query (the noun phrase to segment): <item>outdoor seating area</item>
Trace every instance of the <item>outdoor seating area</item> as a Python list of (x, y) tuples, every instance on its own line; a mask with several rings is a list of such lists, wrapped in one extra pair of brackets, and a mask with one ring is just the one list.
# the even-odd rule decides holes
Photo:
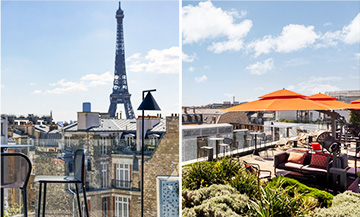
[[(316, 148), (312, 149), (312, 145), (302, 145), (295, 147), (289, 147), (279, 146), (274, 148), (274, 156), (270, 158), (266, 155), (266, 150), (259, 151), (259, 155), (244, 155), (220, 156), (209, 161), (200, 161), (187, 165), (183, 167), (183, 198), (185, 201), (183, 212), (184, 216), (198, 215), (204, 212), (201, 207), (205, 207), (211, 201), (216, 199), (210, 196), (197, 202), (200, 206), (195, 206), (188, 203), (199, 195), (207, 191), (213, 192), (217, 192), (225, 197), (233, 198), (237, 195), (242, 195), (247, 197), (241, 197), (244, 204), (248, 204), (248, 209), (244, 208), (241, 212), (233, 210), (231, 203), (226, 205), (228, 209), (233, 211), (238, 214), (247, 214), (255, 212), (259, 207), (252, 205), (256, 203), (261, 207), (260, 199), (266, 203), (276, 199), (271, 197), (267, 194), (276, 194), (281, 195), (289, 200), (297, 200), (300, 202), (295, 206), (298, 211), (284, 216), (294, 216), (306, 214), (312, 216), (316, 211), (327, 212), (327, 209), (331, 209), (332, 201), (340, 197), (354, 198), (356, 200), (359, 189), (359, 178), (355, 173), (354, 161), (349, 159), (345, 149), (341, 148), (341, 154), (333, 152), (329, 153), (330, 148), (326, 149), (323, 144), (317, 143)], [(300, 194), (311, 194), (317, 202), (310, 207), (304, 207), (302, 203), (305, 203), (303, 196), (298, 197), (284, 189), (296, 189), (294, 188), (286, 188), (286, 186), (296, 186)], [(274, 211), (281, 212), (281, 208), (270, 205), (262, 208)], [(350, 151), (355, 149), (358, 144), (352, 143), (349, 145)], [(218, 212), (216, 207), (205, 212)], [(232, 195), (227, 195), (225, 192), (233, 191)], [(218, 201), (222, 207), (224, 202)], [(354, 192), (350, 195), (347, 191)], [(274, 173), (270, 172), (274, 168)]]
[[(296, 151), (300, 149), (296, 149), (288, 152), (283, 152), (275, 155), (274, 160), (274, 172), (276, 176), (276, 169), (282, 169), (288, 171), (296, 172), (297, 174), (301, 174), (301, 176), (307, 176), (312, 178), (316, 182), (322, 182), (327, 180), (328, 173), (330, 168), (332, 167), (332, 163), (329, 159), (329, 155), (317, 153), (302, 152)], [(296, 173), (290, 173), (290, 175), (294, 175)]]

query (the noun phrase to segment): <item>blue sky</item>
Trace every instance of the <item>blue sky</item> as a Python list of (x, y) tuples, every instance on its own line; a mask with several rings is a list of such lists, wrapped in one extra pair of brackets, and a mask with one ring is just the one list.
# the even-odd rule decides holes
[[(118, 1), (33, 1), (1, 1), (1, 8), (1, 113), (12, 114), (29, 114), (46, 115), (52, 110), (55, 121), (63, 121), (76, 120), (76, 112), (82, 110), (82, 102), (92, 102), (92, 111), (107, 112), (109, 105), (109, 96), (112, 90), (115, 55), (116, 25), (115, 13), (118, 8)], [(141, 102), (141, 91), (148, 89), (158, 89), (153, 94), (162, 110), (162, 115), (169, 115), (179, 111), (179, 24), (179, 3), (175, 1), (122, 1), (121, 6), (125, 13), (124, 24), (125, 52), (128, 80), (132, 103), (136, 115), (142, 114), (136, 110)], [(118, 110), (123, 110), (123, 106), (118, 106)]]
[(182, 19), (183, 55), (183, 91), (182, 95), (183, 105), (187, 106), (204, 105), (215, 102), (232, 101), (234, 95), (239, 102), (256, 100), (258, 96), (284, 88), (307, 95), (328, 91), (345, 90), (360, 90), (360, 1), (344, 2), (287, 2), (283, 1), (273, 2), (210, 1), (201, 2), (183, 1)]

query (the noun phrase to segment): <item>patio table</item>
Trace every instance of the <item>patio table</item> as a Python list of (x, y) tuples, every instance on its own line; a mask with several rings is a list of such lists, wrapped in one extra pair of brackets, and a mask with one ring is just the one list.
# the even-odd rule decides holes
[[(2, 152), (4, 152), (9, 149), (23, 149), (32, 147), (34, 145), (16, 145), (4, 144), (0, 144), (1, 153)], [(0, 216), (3, 217), (4, 215), (4, 188), (1, 188), (1, 193), (0, 191), (1, 197), (0, 195), (1, 201), (1, 214)], [(5, 177), (1, 176), (1, 180), (2, 179)], [(2, 170), (1, 173), (2, 174), (3, 174)], [(0, 181), (3, 182), (3, 180)]]

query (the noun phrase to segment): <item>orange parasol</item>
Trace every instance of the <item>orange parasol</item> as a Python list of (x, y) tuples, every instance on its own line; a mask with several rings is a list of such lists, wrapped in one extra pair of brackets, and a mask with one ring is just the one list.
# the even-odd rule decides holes
[(354, 106), (350, 104), (343, 102), (337, 100), (337, 98), (324, 94), (318, 93), (320, 94), (315, 94), (306, 98), (309, 100), (319, 102), (325, 105), (329, 108), (333, 110), (342, 109), (350, 109), (354, 108)]
[(275, 111), (296, 110), (331, 110), (328, 106), (319, 102), (304, 99), (306, 96), (295, 92), (283, 89), (258, 97), (261, 99), (254, 101), (250, 102), (239, 105), (222, 110), (223, 111)]
[(352, 100), (351, 104), (360, 104), (360, 99), (358, 99), (353, 101)]

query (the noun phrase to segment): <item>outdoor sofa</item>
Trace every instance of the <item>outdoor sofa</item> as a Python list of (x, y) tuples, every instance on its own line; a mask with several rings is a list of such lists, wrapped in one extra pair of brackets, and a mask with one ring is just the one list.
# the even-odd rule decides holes
[(329, 171), (333, 164), (330, 154), (320, 153), (313, 153), (294, 151), (290, 151), (286, 152), (282, 152), (274, 156), (274, 172), (276, 176), (276, 169), (280, 169), (288, 171), (295, 175), (310, 178), (314, 178), (328, 181), (329, 175)]

